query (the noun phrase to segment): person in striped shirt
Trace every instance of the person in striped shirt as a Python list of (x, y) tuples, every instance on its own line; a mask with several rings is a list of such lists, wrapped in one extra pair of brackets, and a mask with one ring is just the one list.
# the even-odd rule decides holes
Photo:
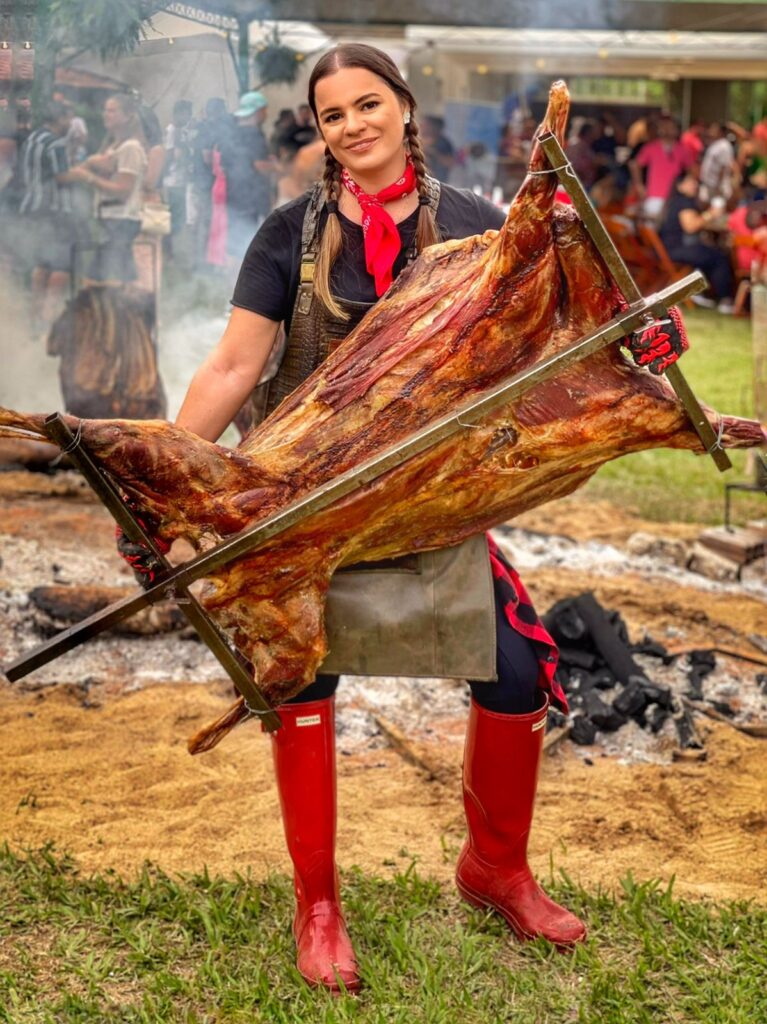
[(27, 138), (21, 154), (23, 191), (19, 211), (26, 229), (26, 253), (32, 272), (33, 315), (38, 321), (37, 327), (45, 329), (60, 311), (69, 281), (72, 245), (75, 240), (75, 227), (69, 185), (77, 179), (70, 169), (65, 139), (71, 120), (71, 107), (60, 101), (51, 101), (43, 112), (42, 123)]

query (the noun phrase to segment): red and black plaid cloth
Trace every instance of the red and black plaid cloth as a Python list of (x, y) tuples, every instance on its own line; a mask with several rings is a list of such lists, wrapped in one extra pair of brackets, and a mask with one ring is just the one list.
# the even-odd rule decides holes
[(505, 559), (490, 534), (486, 534), (496, 595), (501, 597), (505, 615), (512, 628), (532, 641), (540, 666), (538, 686), (548, 693), (550, 698), (565, 714), (568, 710), (568, 703), (562, 687), (555, 678), (559, 655), (558, 648), (538, 616), (518, 573)]

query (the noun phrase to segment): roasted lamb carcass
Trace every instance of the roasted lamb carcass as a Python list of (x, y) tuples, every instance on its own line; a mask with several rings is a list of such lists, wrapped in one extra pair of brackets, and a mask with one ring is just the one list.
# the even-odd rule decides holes
[[(164, 422), (83, 421), (81, 437), (95, 458), (112, 472), (159, 536), (218, 540), (258, 521), (406, 437), (504, 379), (565, 348), (611, 318), (623, 305), (594, 247), (572, 209), (554, 203), (555, 180), (536, 145), (527, 177), (500, 231), (431, 247), (409, 268), (334, 354), (234, 451), (203, 441)], [(275, 538), (256, 552), (212, 575), (205, 605), (253, 664), (259, 686), (274, 704), (287, 699), (312, 681), (327, 649), (323, 619), (325, 597), (332, 573), (341, 566), (450, 545), (578, 488), (604, 463), (626, 453), (661, 446), (702, 451), (701, 445), (670, 385), (637, 366), (615, 345), (582, 361), (461, 434), (440, 443)], [(725, 447), (754, 447), (767, 441), (759, 423), (708, 413)], [(568, 112), (567, 88), (556, 83), (542, 128), (562, 136)], [(39, 433), (43, 417), (0, 413), (0, 425)]]

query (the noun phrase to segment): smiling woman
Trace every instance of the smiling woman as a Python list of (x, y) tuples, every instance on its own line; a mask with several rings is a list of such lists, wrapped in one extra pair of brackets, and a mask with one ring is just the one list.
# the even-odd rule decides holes
[[(556, 648), (537, 616), (516, 573), (481, 534), (453, 547), (374, 566), (352, 566), (334, 575), (329, 587), (330, 651), (313, 683), (279, 707), (283, 727), (271, 735), (286, 840), (295, 868), (296, 912), (294, 922), (299, 972), (312, 984), (355, 990), (361, 984), (356, 959), (343, 916), (335, 860), (336, 803), (334, 694), (341, 674), (445, 677), (470, 680), (472, 699), (467, 734), (463, 798), (470, 832), (457, 869), (457, 886), (468, 901), (497, 909), (520, 938), (543, 937), (563, 947), (582, 940), (586, 929), (575, 916), (549, 899), (534, 879), (527, 863), (527, 846), (549, 699), (567, 707), (555, 674)], [(196, 373), (177, 419), (178, 426), (215, 442), (260, 380), (282, 323), (288, 336), (280, 360), (259, 392), (263, 414), (270, 414), (317, 370), (408, 265), (418, 275), (417, 255), (435, 242), (467, 238), (504, 226), (504, 213), (473, 193), (442, 185), (427, 174), (412, 93), (393, 61), (380, 50), (361, 44), (344, 44), (323, 55), (311, 74), (308, 99), (325, 145), (324, 174), (310, 191), (271, 213), (250, 243), (233, 296), (234, 309), (220, 344)], [(233, 725), (227, 713), (206, 735)], [(311, 472), (310, 453), (300, 472)], [(302, 604), (302, 625), (311, 618)], [(130, 551), (134, 569), (140, 558)]]
[[(380, 296), (391, 281), (391, 269), (397, 250), (389, 262), (389, 246), (384, 246), (381, 262), (387, 264), (380, 276), (372, 265), (372, 249), (380, 247), (379, 236), (398, 236), (394, 224), (414, 213), (420, 205), (415, 241), (418, 252), (441, 238), (428, 197), (425, 162), (420, 143), (418, 125), (414, 115), (417, 102), (392, 61), (385, 54), (360, 44), (348, 44), (325, 55), (315, 66), (309, 84), (309, 101), (326, 145), (325, 190), (329, 206), (329, 217), (319, 253), (316, 280), (317, 294), (329, 311), (345, 319), (346, 314), (332, 296), (329, 275), (342, 246), (342, 235), (337, 212), (365, 228), (365, 213), (369, 218), (366, 230), (366, 267), (376, 278), (376, 294)], [(360, 203), (360, 194), (377, 195), (387, 189), (377, 205)], [(351, 179), (358, 187), (356, 191), (348, 186)], [(383, 216), (374, 216), (380, 207)]]

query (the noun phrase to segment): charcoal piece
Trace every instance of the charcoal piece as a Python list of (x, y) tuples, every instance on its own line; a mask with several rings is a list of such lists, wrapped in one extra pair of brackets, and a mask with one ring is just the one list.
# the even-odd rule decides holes
[(629, 645), (629, 636), (628, 629), (620, 613), (616, 610), (606, 610), (607, 618), (621, 643), (628, 647)]
[(597, 601), (591, 591), (577, 596), (576, 603), (577, 609), (587, 626), (595, 647), (619, 681), (627, 684), (632, 675), (641, 676), (641, 670), (634, 660), (628, 647), (625, 626), (619, 616), (608, 614)]
[(591, 647), (590, 643), (587, 626), (579, 612), (576, 603), (576, 599), (568, 598), (555, 603), (543, 617), (544, 625), (558, 645), (567, 647), (576, 645), (580, 646), (582, 640), (586, 647)]
[(559, 728), (565, 725), (567, 717), (564, 713), (555, 708), (550, 707), (547, 716), (547, 731), (554, 728)]
[(688, 686), (685, 695), (693, 700), (699, 701), (703, 701), (702, 677), (692, 673), (688, 678)]
[(564, 663), (569, 666), (591, 670), (595, 667), (597, 659), (593, 653), (575, 648), (564, 646), (559, 647), (560, 660), (560, 664)]
[(672, 692), (670, 687), (645, 680), (643, 686), (648, 705), (655, 704), (666, 710), (670, 710), (672, 706)]
[(691, 674), (695, 674), (702, 679), (715, 669), (716, 665), (716, 659), (713, 651), (703, 649), (690, 651), (688, 655), (688, 659), (691, 666)]
[(728, 717), (734, 717), (735, 712), (727, 701), (711, 700), (709, 702), (714, 709), (720, 713)]
[(665, 663), (669, 657), (674, 657), (669, 655), (667, 650), (662, 644), (647, 637), (639, 643), (630, 645), (630, 649), (633, 654), (639, 654), (662, 659)]
[(627, 722), (627, 717), (603, 700), (595, 690), (587, 692), (583, 700), (583, 706), (585, 714), (597, 728), (605, 732), (611, 732), (615, 731)]
[(594, 688), (593, 675), (581, 668), (575, 668), (570, 672), (569, 679), (569, 687), (568, 692), (575, 692), (582, 694)]
[(613, 700), (612, 707), (621, 714), (635, 719), (642, 714), (648, 702), (643, 683), (645, 681), (643, 677), (633, 677)]
[(767, 695), (767, 673), (758, 673), (755, 678), (758, 685), (762, 694)]
[(612, 689), (616, 684), (616, 679), (610, 668), (602, 668), (592, 674), (593, 687), (600, 690)]
[(657, 704), (649, 709), (645, 716), (646, 722), (646, 726), (650, 729), (652, 733), (657, 734), (670, 715), (670, 709)]
[(674, 719), (680, 747), (683, 749), (702, 749), (703, 745), (697, 734), (690, 710), (685, 707)]
[(573, 720), (570, 732), (570, 737), (574, 743), (581, 745), (589, 745), (593, 743), (596, 737), (597, 729), (593, 722), (582, 715), (577, 715)]

